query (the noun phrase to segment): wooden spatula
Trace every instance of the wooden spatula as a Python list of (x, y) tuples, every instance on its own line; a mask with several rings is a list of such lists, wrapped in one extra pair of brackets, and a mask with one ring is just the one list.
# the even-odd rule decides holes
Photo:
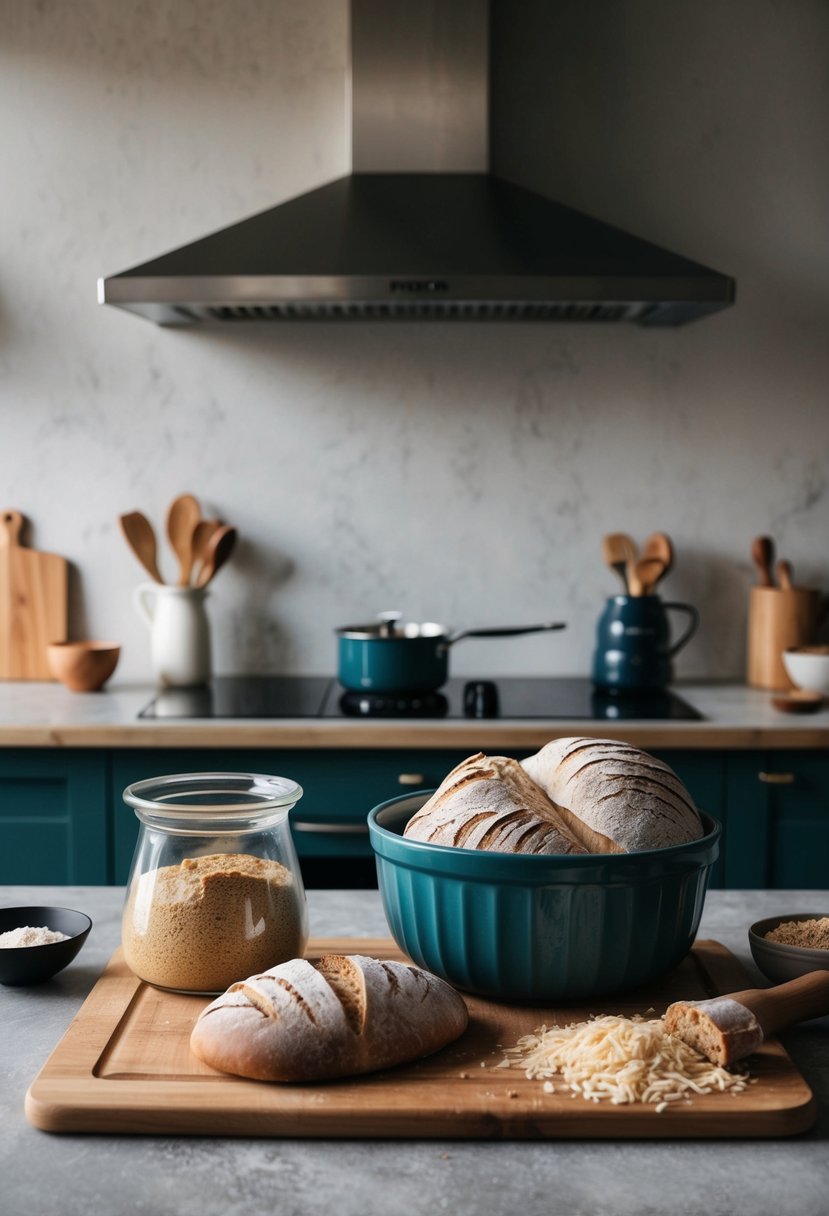
[(201, 508), (195, 497), (190, 494), (182, 494), (174, 499), (168, 510), (166, 521), (166, 530), (168, 539), (179, 563), (179, 571), (178, 586), (185, 586), (189, 585), (193, 564), (193, 540), (195, 530), (201, 518)]
[(775, 570), (779, 587), (784, 590), (790, 591), (793, 586), (794, 575), (793, 570), (792, 563), (785, 559), (779, 559), (776, 564)]
[(768, 536), (758, 536), (753, 541), (751, 547), (751, 555), (759, 575), (759, 585), (769, 587), (774, 586), (774, 580), (772, 572), (775, 551), (773, 539)]
[(660, 559), (655, 557), (643, 557), (628, 565), (627, 576), (629, 591), (632, 596), (642, 596), (652, 594), (657, 583), (663, 577), (665, 570), (664, 562)]
[(144, 568), (159, 585), (164, 582), (157, 565), (157, 545), (155, 532), (150, 522), (144, 514), (138, 511), (134, 511), (118, 516), (121, 530), (130, 547)]
[(701, 1001), (676, 1002), (668, 1007), (664, 1018), (665, 1030), (681, 1039), (715, 1064), (727, 1066), (757, 1050), (766, 1038), (801, 1021), (829, 1014), (829, 970), (818, 970), (771, 988), (745, 990), (728, 995)]
[(200, 588), (206, 587), (230, 556), (237, 540), (237, 530), (229, 525), (223, 525), (213, 533), (206, 546), (202, 565), (196, 577), (195, 585)]
[(636, 559), (636, 547), (632, 539), (629, 535), (621, 533), (612, 533), (604, 536), (602, 542), (602, 554), (606, 565), (617, 573), (622, 580), (626, 591), (629, 590), (628, 581), (628, 568)]
[(670, 538), (665, 532), (655, 532), (648, 537), (642, 547), (641, 554), (642, 558), (656, 558), (663, 563), (664, 569), (660, 578), (668, 574), (673, 566), (674, 558), (674, 548)]
[(192, 541), (193, 572), (198, 572), (198, 568), (203, 562), (207, 546), (211, 538), (217, 530), (223, 526), (223, 522), (219, 520), (200, 519), (194, 530)]

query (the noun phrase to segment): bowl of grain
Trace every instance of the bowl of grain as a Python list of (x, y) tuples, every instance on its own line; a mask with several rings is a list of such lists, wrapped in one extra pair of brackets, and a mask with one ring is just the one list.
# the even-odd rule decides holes
[(42, 983), (59, 973), (75, 959), (84, 944), (92, 926), (91, 919), (84, 913), (63, 907), (29, 906), (4, 908), (0, 909), (0, 983), (9, 986), (22, 986)]
[(756, 965), (765, 976), (774, 983), (784, 982), (815, 970), (829, 970), (829, 915), (819, 912), (805, 912), (774, 916), (758, 921), (749, 928), (749, 944)]

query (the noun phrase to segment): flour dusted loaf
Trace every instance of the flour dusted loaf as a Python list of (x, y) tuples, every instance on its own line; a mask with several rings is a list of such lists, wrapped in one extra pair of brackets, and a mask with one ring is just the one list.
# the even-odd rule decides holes
[(682, 844), (703, 835), (700, 816), (682, 782), (665, 763), (628, 744), (603, 739), (565, 738), (553, 741), (522, 763), (508, 757), (474, 754), (455, 768), (407, 825), (403, 835), (435, 844), (518, 853), (569, 854), (633, 852)]
[(622, 741), (572, 737), (551, 741), (536, 754), (521, 762), (526, 773), (544, 791), (570, 830), (590, 853), (631, 852), (672, 846), (698, 839), (703, 833), (700, 816), (684, 785), (666, 763)]
[(431, 798), (408, 822), (403, 835), (432, 843), (472, 849), (486, 849), (504, 852), (557, 854), (582, 853), (587, 851), (564, 823), (547, 795), (530, 777), (517, 760), (478, 753), (464, 761), (449, 773)]
[(199, 1059), (220, 1071), (263, 1081), (295, 1082), (334, 1079), (378, 1070), (429, 1055), (459, 1037), (469, 1024), (465, 1001), (444, 980), (414, 966), (357, 955), (331, 955), (314, 960), (293, 959), (235, 984), (203, 1010), (192, 1029), (190, 1048)]

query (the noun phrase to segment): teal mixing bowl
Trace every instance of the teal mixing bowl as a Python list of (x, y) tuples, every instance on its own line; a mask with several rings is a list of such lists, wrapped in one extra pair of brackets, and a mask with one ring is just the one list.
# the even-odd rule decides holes
[(369, 812), (368, 823), (385, 913), (395, 942), (413, 961), (463, 990), (505, 1001), (541, 1002), (573, 1000), (618, 993), (644, 984), (677, 964), (689, 951), (699, 924), (711, 868), (718, 856), (721, 825), (703, 814), (704, 837), (692, 842), (663, 849), (612, 855), (522, 855), (435, 845), (402, 836), (406, 823), (434, 792), (427, 791), (386, 801)]

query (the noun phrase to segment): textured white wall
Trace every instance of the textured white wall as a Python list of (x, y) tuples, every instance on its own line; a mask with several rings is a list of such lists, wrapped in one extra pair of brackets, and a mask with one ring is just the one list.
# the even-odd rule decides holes
[(452, 656), (456, 674), (579, 673), (588, 669), (595, 619), (615, 580), (600, 562), (600, 537), (607, 530), (669, 531), (678, 559), (663, 594), (698, 604), (704, 626), (677, 663), (681, 675), (742, 675), (750, 538), (770, 529), (802, 578), (829, 587), (829, 241), (828, 8), (818, 0), (782, 6), (769, 0), (642, 0), (540, 5), (538, 33), (505, 32), (527, 69), (503, 100), (520, 117), (509, 140), (497, 131), (496, 163), (523, 182), (736, 276), (740, 303), (728, 312), (676, 332), (607, 327), (369, 325), (166, 331), (96, 302), (96, 280), (346, 172), (345, 79), (347, 12), (344, 0), (148, 0), (131, 6), (106, 0), (0, 0), (0, 506), (16, 506), (32, 520), (31, 542), (73, 562), (72, 634), (122, 640), (121, 678), (149, 676), (148, 640), (130, 602), (141, 572), (118, 533), (117, 514), (140, 507), (160, 526), (170, 498), (186, 489), (240, 528), (243, 543), (214, 585), (211, 603), (217, 670), (333, 671), (333, 627), (392, 607), (461, 627), (563, 617), (568, 633), (506, 642), (464, 642)]

